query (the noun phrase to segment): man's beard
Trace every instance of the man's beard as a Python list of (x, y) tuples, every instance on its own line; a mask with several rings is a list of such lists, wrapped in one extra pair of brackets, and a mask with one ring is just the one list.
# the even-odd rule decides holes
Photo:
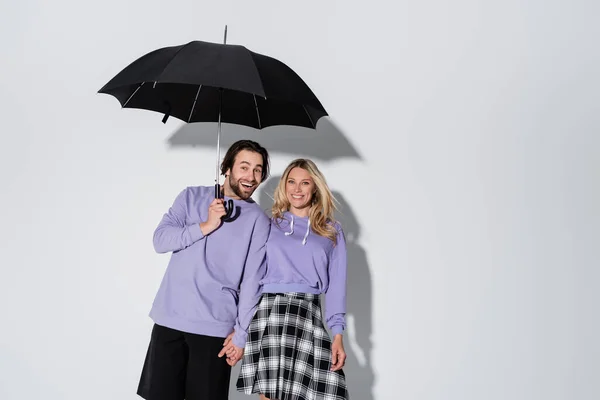
[(246, 200), (250, 198), (253, 193), (254, 192), (252, 192), (248, 194), (241, 190), (239, 182), (239, 180), (234, 179), (232, 175), (229, 175), (229, 185), (233, 193), (238, 197), (243, 200)]

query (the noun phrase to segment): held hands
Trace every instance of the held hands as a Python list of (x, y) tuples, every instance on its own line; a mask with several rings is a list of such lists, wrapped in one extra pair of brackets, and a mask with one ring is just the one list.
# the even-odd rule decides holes
[(235, 366), (240, 359), (241, 359), (243, 355), (244, 349), (236, 346), (232, 343), (232, 339), (234, 334), (233, 331), (225, 340), (223, 344), (223, 348), (218, 355), (219, 359), (225, 355), (227, 356), (226, 363), (231, 366)]
[(203, 234), (205, 236), (209, 234), (218, 228), (222, 223), (221, 217), (226, 215), (223, 199), (214, 199), (209, 206), (208, 211), (208, 218), (206, 222), (200, 223), (200, 227)]
[(337, 371), (341, 369), (345, 365), (346, 355), (343, 344), (342, 335), (337, 333), (334, 338), (331, 349), (332, 353), (332, 364), (331, 371)]
[[(234, 333), (231, 333), (225, 340), (223, 344), (223, 348), (218, 355), (220, 359), (224, 355), (228, 356), (226, 362), (232, 367), (236, 365), (243, 355), (244, 349), (236, 346), (232, 343), (232, 340)], [(347, 356), (344, 349), (342, 335), (338, 334), (334, 338), (331, 349), (332, 353), (332, 364), (331, 371), (338, 371), (344, 367), (346, 358)]]

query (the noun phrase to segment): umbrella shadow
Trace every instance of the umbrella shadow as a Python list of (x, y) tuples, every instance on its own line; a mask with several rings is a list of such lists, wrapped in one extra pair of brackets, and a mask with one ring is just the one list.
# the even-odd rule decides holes
[[(372, 310), (372, 282), (370, 269), (366, 252), (359, 242), (361, 231), (361, 226), (355, 214), (346, 200), (343, 194), (338, 191), (332, 191), (338, 202), (339, 211), (336, 217), (343, 227), (346, 239), (348, 264), (347, 279), (347, 330), (344, 336), (344, 345), (348, 356), (344, 367), (350, 398), (366, 400), (374, 400), (373, 393), (375, 381), (375, 376), (371, 358), (372, 348), (371, 338), (373, 333)], [(266, 211), (269, 216), (273, 201), (272, 197), (281, 176), (273, 176), (262, 185), (258, 201), (262, 209)], [(234, 368), (232, 377), (231, 400), (240, 400), (247, 397), (236, 391), (235, 383), (239, 374), (239, 365)], [(324, 299), (323, 295), (322, 300), (324, 305)]]
[[(342, 158), (352, 158), (362, 160), (361, 156), (352, 144), (327, 116), (319, 120), (315, 129), (311, 129), (293, 126), (272, 126), (260, 130), (241, 125), (222, 123), (221, 147), (224, 151), (234, 142), (241, 139), (253, 140), (265, 147), (270, 153), (293, 154), (299, 157), (305, 157), (319, 159), (325, 161)], [(216, 148), (217, 138), (217, 125), (213, 123), (191, 123), (182, 125), (166, 140), (170, 148), (207, 147)]]

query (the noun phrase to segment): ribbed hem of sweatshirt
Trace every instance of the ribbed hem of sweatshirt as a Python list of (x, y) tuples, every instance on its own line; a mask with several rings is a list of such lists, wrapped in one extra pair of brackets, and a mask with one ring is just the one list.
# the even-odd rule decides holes
[(262, 293), (300, 293), (321, 294), (320, 290), (305, 284), (297, 283), (264, 283), (262, 289)]
[(236, 329), (234, 335), (232, 339), (232, 343), (236, 346), (243, 349), (245, 346), (247, 339), (248, 334), (245, 332)]
[(156, 324), (183, 332), (202, 335), (222, 338), (226, 338), (233, 330), (235, 322), (225, 323), (218, 321), (212, 321), (208, 320), (202, 321), (191, 321), (161, 313), (160, 311), (153, 309), (149, 315), (150, 317)]
[(339, 325), (334, 325), (336, 326), (331, 327), (331, 332), (333, 337), (334, 336), (338, 334), (343, 334), (344, 329), (343, 326)]
[(189, 235), (190, 235), (191, 243), (194, 243), (199, 240), (203, 238), (204, 236), (201, 230), (200, 225), (201, 224), (197, 223), (186, 227)]

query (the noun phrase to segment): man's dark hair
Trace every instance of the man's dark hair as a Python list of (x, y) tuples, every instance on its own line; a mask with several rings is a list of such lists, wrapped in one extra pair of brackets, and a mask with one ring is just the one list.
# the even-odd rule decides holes
[(269, 156), (267, 150), (258, 143), (250, 140), (239, 140), (230, 146), (221, 164), (221, 174), (225, 175), (226, 171), (233, 168), (234, 162), (237, 155), (240, 151), (245, 150), (255, 152), (261, 155), (263, 160), (262, 167), (261, 182), (263, 182), (269, 177)]

